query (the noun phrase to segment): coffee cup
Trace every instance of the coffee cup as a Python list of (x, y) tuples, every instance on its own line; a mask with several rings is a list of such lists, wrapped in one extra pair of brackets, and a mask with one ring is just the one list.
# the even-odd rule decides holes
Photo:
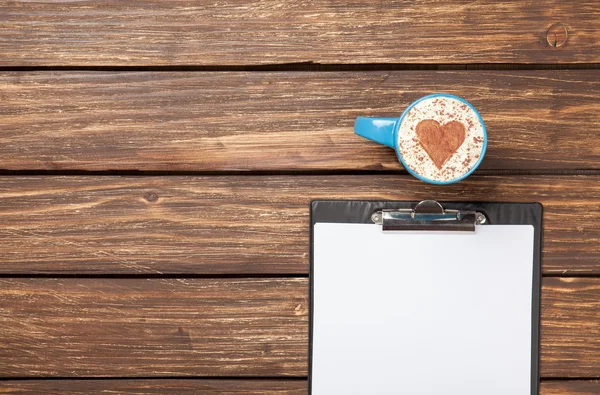
[(478, 111), (466, 100), (450, 94), (433, 94), (421, 98), (412, 103), (399, 118), (379, 118), (357, 117), (354, 128), (355, 133), (366, 138), (395, 149), (400, 161), (407, 171), (420, 180), (434, 184), (449, 184), (457, 182), (467, 177), (479, 166), (485, 154), (487, 145), (487, 134), (484, 122)]

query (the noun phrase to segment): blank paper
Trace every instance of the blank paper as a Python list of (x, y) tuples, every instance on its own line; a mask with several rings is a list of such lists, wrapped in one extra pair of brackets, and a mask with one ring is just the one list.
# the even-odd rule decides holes
[(374, 395), (383, 394), (529, 395), (531, 390), (532, 312), (534, 229), (532, 225), (491, 225), (477, 226), (476, 232), (443, 232), (421, 231), (382, 232), (381, 226), (369, 224), (318, 223), (314, 225), (313, 290), (313, 321), (311, 387), (313, 395), (356, 394)]

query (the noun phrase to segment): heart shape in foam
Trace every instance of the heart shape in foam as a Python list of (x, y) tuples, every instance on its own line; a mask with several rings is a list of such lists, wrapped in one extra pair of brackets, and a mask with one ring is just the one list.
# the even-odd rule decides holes
[(441, 169), (446, 161), (455, 153), (465, 140), (466, 132), (464, 125), (457, 121), (452, 121), (443, 125), (432, 119), (428, 119), (419, 122), (416, 127), (416, 134), (422, 147), (432, 160), (438, 169)]

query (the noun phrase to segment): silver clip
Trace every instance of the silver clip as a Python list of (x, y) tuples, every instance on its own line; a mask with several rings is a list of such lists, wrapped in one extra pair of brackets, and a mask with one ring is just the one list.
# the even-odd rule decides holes
[(389, 230), (429, 230), (452, 231), (475, 231), (475, 226), (484, 224), (488, 221), (482, 212), (445, 209), (439, 202), (432, 200), (425, 200), (420, 202), (412, 209), (381, 210), (374, 213), (371, 218), (374, 223), (382, 225), (384, 231)]

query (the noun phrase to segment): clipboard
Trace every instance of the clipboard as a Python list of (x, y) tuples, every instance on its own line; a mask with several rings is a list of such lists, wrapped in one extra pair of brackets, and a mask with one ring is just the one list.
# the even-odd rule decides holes
[[(387, 288), (394, 288), (394, 280), (389, 280), (386, 271), (390, 265), (372, 268), (373, 262), (370, 258), (363, 258), (365, 262), (353, 263), (355, 273), (347, 278), (354, 280), (354, 284), (341, 286), (346, 278), (342, 274), (334, 279), (333, 274), (329, 273), (330, 282), (321, 284), (320, 270), (315, 271), (315, 254), (324, 249), (324, 244), (314, 238), (323, 237), (335, 240), (349, 236), (350, 244), (339, 243), (338, 251), (327, 251), (332, 267), (337, 267), (341, 274), (347, 269), (337, 258), (338, 253), (346, 259), (355, 259), (346, 249), (356, 252), (371, 248), (368, 244), (357, 247), (358, 242), (351, 236), (354, 228), (361, 228), (356, 232), (365, 232), (376, 238), (387, 237), (391, 244), (410, 236), (411, 240), (419, 242), (430, 235), (440, 241), (442, 237), (457, 238), (458, 242), (445, 247), (448, 255), (461, 253), (461, 240), (470, 240), (478, 234), (490, 240), (485, 234), (497, 232), (509, 233), (513, 229), (531, 236), (533, 240), (525, 242), (526, 237), (514, 237), (517, 245), (521, 239), (526, 245), (527, 252), (531, 246), (531, 256), (526, 259), (531, 269), (518, 266), (524, 280), (520, 281), (520, 292), (529, 292), (530, 298), (514, 302), (520, 312), (520, 323), (525, 324), (525, 312), (529, 312), (528, 331), (525, 335), (523, 327), (518, 325), (521, 340), (530, 340), (528, 349), (524, 351), (525, 345), (519, 348), (520, 355), (527, 353), (529, 363), (525, 367), (520, 359), (521, 368), (513, 372), (520, 380), (518, 394), (537, 395), (539, 390), (539, 362), (542, 217), (542, 205), (538, 203), (440, 202), (430, 200), (421, 202), (407, 201), (349, 201), (317, 200), (310, 203), (310, 275), (309, 304), (310, 308), (309, 323), (309, 394), (318, 395), (343, 393), (348, 394), (375, 394), (408, 393), (429, 394), (428, 389), (433, 385), (426, 383), (411, 383), (412, 387), (404, 388), (404, 383), (409, 382), (413, 361), (402, 361), (402, 346), (383, 363), (365, 344), (378, 339), (380, 333), (377, 329), (369, 337), (369, 325), (355, 316), (350, 319), (335, 316), (345, 303), (344, 291), (348, 296), (352, 287), (363, 296), (349, 296), (358, 306), (366, 299), (371, 298), (370, 305), (356, 308), (350, 314), (360, 311), (366, 315), (377, 314), (370, 312), (374, 306), (376, 311), (382, 304), (389, 303), (388, 299), (378, 299), (375, 294), (379, 292), (378, 281), (387, 281)], [(365, 328), (358, 331), (352, 328), (362, 338), (352, 338), (345, 344), (328, 345), (345, 336), (348, 326), (335, 328), (343, 320)], [(375, 252), (380, 257), (412, 249), (410, 244), (399, 251), (391, 245), (386, 253), (380, 252), (382, 245), (386, 249), (388, 244), (386, 240)], [(466, 365), (480, 367), (484, 372), (487, 364), (497, 362), (492, 355)], [(399, 319), (394, 322), (397, 328), (388, 333), (397, 333), (399, 337), (390, 337), (392, 343), (403, 336), (404, 323)], [(471, 392), (461, 387), (458, 379), (454, 389), (446, 387), (443, 392), (447, 394), (466, 394)], [(362, 352), (368, 354), (364, 361), (355, 356), (355, 345), (362, 345)], [(335, 371), (337, 364), (350, 366), (350, 371), (341, 375)], [(361, 368), (370, 371), (369, 382), (360, 382)], [(314, 231), (323, 225), (339, 227), (327, 232)], [(425, 372), (434, 381), (440, 379), (440, 372)], [(419, 300), (412, 304), (411, 313), (419, 314)], [(372, 279), (370, 287), (362, 287), (363, 277)], [(490, 289), (500, 286), (491, 277), (488, 284)], [(428, 339), (414, 338), (414, 343), (431, 343)], [(340, 383), (342, 376), (352, 382), (346, 387)], [(317, 256), (317, 264), (328, 266), (327, 262)], [(478, 392), (476, 383), (469, 383), (469, 389)], [(465, 372), (465, 380), (477, 379)], [(498, 383), (488, 382), (482, 386), (493, 387)], [(421, 281), (430, 275), (409, 279)], [(380, 362), (382, 373), (373, 368)], [(491, 307), (489, 313), (493, 320), (495, 308)], [(435, 354), (435, 350), (425, 348), (426, 353)], [(431, 287), (428, 292), (435, 294), (437, 288)], [(524, 374), (529, 381), (526, 389)], [(414, 268), (419, 262), (406, 266)], [(497, 376), (499, 380), (512, 378)], [(319, 304), (324, 304), (327, 299), (327, 309)], [(490, 296), (496, 302), (500, 297)], [(419, 333), (412, 332), (413, 336), (420, 337)], [(508, 227), (499, 227), (494, 225), (511, 225)], [(479, 300), (475, 297), (462, 300)], [(407, 371), (394, 371), (394, 369), (406, 369)], [(465, 277), (469, 277), (469, 271), (465, 271)], [(473, 337), (479, 339), (476, 330)], [(488, 346), (496, 340), (487, 341)], [(453, 326), (451, 319), (446, 324)], [(397, 373), (397, 382), (392, 378)], [(423, 297), (429, 301), (428, 293)], [(482, 262), (489, 260), (482, 256)], [(418, 366), (428, 365), (426, 361)], [(484, 390), (478, 393), (492, 393)], [(322, 332), (332, 332), (325, 336)], [(532, 288), (525, 289), (528, 283)], [(396, 314), (393, 308), (384, 311), (392, 311)], [(496, 336), (499, 341), (507, 341), (500, 338)], [(443, 327), (440, 332), (445, 335)], [(423, 368), (419, 373), (423, 376)], [(487, 374), (495, 375), (486, 370)]]

